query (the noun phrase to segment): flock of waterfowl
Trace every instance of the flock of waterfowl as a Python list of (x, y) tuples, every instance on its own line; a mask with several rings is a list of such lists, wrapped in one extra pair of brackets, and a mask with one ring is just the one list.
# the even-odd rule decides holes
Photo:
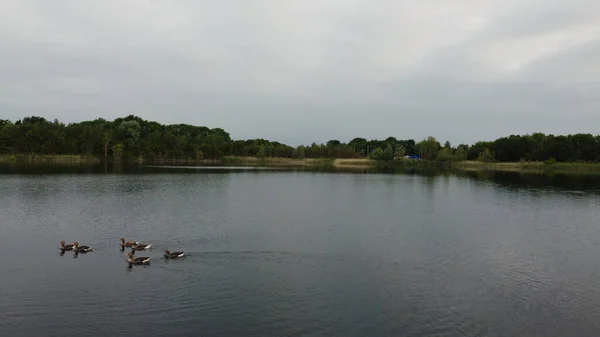
[[(127, 260), (130, 265), (138, 265), (150, 263), (151, 257), (145, 256), (138, 256), (134, 257), (135, 251), (146, 250), (150, 249), (152, 246), (151, 242), (147, 244), (136, 241), (128, 241), (126, 242), (124, 238), (120, 238), (120, 245), (123, 252), (125, 248), (131, 248), (131, 251), (127, 253)], [(60, 241), (60, 249), (63, 253), (66, 251), (72, 251), (76, 253), (86, 253), (92, 251), (92, 247), (85, 245), (81, 245), (76, 241), (71, 244), (66, 245), (64, 241)], [(168, 259), (175, 259), (184, 257), (184, 251), (171, 252), (168, 250), (164, 250), (164, 257)]]

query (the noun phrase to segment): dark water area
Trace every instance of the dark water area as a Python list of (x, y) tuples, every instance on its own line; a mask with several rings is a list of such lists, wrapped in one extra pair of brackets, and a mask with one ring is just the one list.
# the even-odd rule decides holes
[[(63, 334), (153, 336), (600, 336), (600, 193), (600, 180), (593, 176), (543, 176), (508, 173), (453, 173), (363, 169), (348, 171), (321, 169), (112, 166), (91, 166), (0, 167), (0, 336), (58, 336)], [(119, 237), (152, 243), (152, 249), (135, 254), (153, 258), (148, 266), (129, 266), (118, 244)], [(60, 253), (60, 240), (90, 245), (94, 250), (86, 254)], [(185, 258), (169, 261), (162, 256), (163, 249), (184, 250)]]

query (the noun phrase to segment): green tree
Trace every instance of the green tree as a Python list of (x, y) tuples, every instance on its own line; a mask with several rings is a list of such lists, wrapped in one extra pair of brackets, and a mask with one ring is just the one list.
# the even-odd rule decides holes
[(297, 151), (298, 151), (298, 155), (299, 159), (305, 159), (305, 147), (303, 146), (298, 146)]
[(340, 146), (341, 144), (342, 143), (338, 140), (329, 140), (326, 145), (329, 147)]
[(463, 161), (467, 159), (467, 152), (468, 150), (463, 147), (460, 147), (460, 146), (456, 148), (453, 155), (453, 160), (456, 161)]
[(14, 152), (13, 143), (17, 136), (18, 131), (16, 126), (12, 123), (8, 121), (8, 122), (3, 123), (0, 129), (0, 153), (7, 153)]
[(467, 154), (467, 159), (470, 160), (477, 160), (479, 156), (479, 154), (485, 150), (487, 148), (489, 148), (492, 144), (493, 143), (489, 142), (479, 141), (481, 142), (476, 142), (473, 146), (469, 147)]
[(436, 160), (440, 147), (439, 143), (434, 137), (430, 136), (418, 144), (419, 153), (421, 157), (426, 160)]
[(494, 160), (494, 156), (492, 152), (487, 148), (485, 148), (485, 150), (480, 153), (478, 157), (478, 161), (486, 163), (493, 162)]
[(113, 136), (113, 131), (112, 129), (108, 129), (104, 131), (102, 141), (103, 146), (104, 150), (104, 157), (106, 158), (108, 154), (108, 147), (110, 144), (112, 140)]
[(123, 143), (124, 147), (124, 151), (127, 151), (133, 153), (137, 152), (138, 148), (137, 147), (138, 143), (141, 133), (141, 126), (139, 122), (135, 120), (128, 120), (120, 123), (118, 130), (119, 131), (118, 138)]
[(438, 152), (437, 157), (436, 159), (439, 161), (450, 161), (454, 159), (451, 148), (445, 146)]
[(363, 156), (364, 156), (368, 155), (367, 142), (368, 141), (364, 138), (357, 137), (357, 138), (352, 139), (348, 144), (349, 147), (353, 148), (354, 152), (355, 152)]
[(392, 146), (388, 144), (383, 152), (383, 153), (381, 156), (381, 160), (390, 161), (394, 159), (394, 152)]
[(395, 159), (397, 160), (401, 160), (406, 154), (406, 150), (404, 146), (400, 145), (399, 144), (396, 148), (394, 155)]
[(369, 158), (375, 160), (382, 160), (384, 156), (384, 151), (380, 148), (376, 148), (375, 150), (370, 153)]
[(266, 156), (266, 154), (264, 146), (260, 146), (258, 151), (256, 155), (256, 157), (261, 158), (265, 158)]
[(123, 150), (123, 145), (119, 143), (118, 143), (113, 146), (113, 156), (114, 156), (116, 160), (120, 160), (121, 156), (122, 158)]

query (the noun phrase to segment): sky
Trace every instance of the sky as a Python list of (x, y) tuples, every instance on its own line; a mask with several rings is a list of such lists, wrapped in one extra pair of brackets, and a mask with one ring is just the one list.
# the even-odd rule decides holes
[(0, 118), (14, 120), (34, 115), (69, 123), (101, 117), (110, 120), (131, 114), (165, 124), (185, 123), (225, 129), (235, 139), (264, 138), (294, 145), (337, 139), (346, 142), (355, 137), (373, 138), (423, 139), (431, 134), (441, 142), (468, 143), (510, 135), (538, 132), (562, 134), (583, 132), (597, 134), (600, 118), (600, 0), (379, 0), (375, 1), (353, 0), (206, 0), (87, 0), (4, 0), (0, 2)]

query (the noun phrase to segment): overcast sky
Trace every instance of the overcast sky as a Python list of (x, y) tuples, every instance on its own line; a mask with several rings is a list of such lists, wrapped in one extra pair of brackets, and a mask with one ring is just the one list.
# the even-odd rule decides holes
[(101, 117), (111, 119), (131, 114), (163, 123), (185, 123), (225, 128), (234, 139), (262, 137), (295, 145), (336, 139), (347, 141), (355, 137), (376, 138), (422, 139), (429, 135), (455, 143), (488, 140), (515, 133), (598, 133), (600, 122), (600, 0), (374, 0), (370, 1), (348, 0), (178, 0), (174, 1), (136, 0), (1, 0), (0, 5), (0, 117), (15, 120), (32, 114), (69, 123)]

